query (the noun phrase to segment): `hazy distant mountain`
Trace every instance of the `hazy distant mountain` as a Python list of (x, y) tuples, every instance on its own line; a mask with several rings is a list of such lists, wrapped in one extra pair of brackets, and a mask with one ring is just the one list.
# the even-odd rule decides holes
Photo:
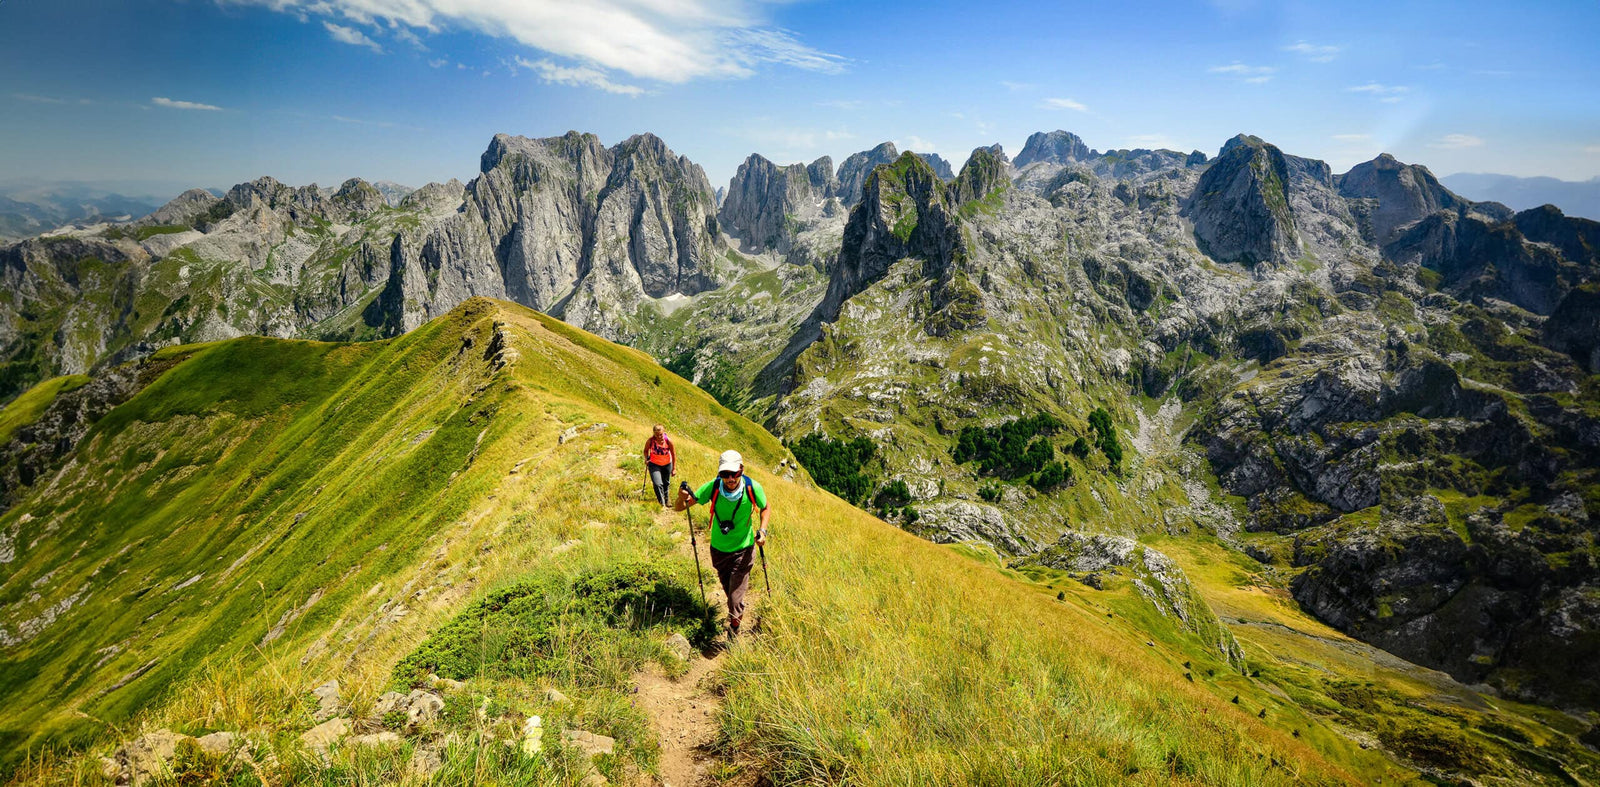
[(1500, 202), (1516, 210), (1523, 210), (1549, 204), (1555, 205), (1568, 215), (1600, 219), (1600, 176), (1584, 181), (1567, 181), (1549, 177), (1533, 177), (1529, 178), (1487, 173), (1458, 173), (1440, 179), (1449, 188), (1473, 200)]
[(172, 187), (171, 194), (149, 189), (152, 184), (133, 182), (113, 184), (98, 184), (78, 182), (46, 182), (34, 180), (19, 180), (0, 183), (0, 237), (20, 238), (38, 234), (71, 224), (90, 223), (117, 218), (132, 218), (147, 214), (184, 189)]

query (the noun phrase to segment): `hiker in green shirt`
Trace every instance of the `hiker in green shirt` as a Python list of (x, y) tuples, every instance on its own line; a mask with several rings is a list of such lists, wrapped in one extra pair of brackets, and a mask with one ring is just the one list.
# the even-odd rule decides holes
[[(756, 545), (765, 545), (770, 511), (763, 488), (753, 479), (745, 475), (741, 454), (730, 449), (720, 455), (717, 479), (704, 484), (691, 494), (686, 487), (681, 487), (673, 510), (682, 511), (697, 503), (710, 505), (709, 525), (711, 561), (727, 598), (730, 636), (737, 636), (745, 609), (744, 599), (753, 565)], [(760, 509), (759, 528), (752, 528), (752, 512)]]

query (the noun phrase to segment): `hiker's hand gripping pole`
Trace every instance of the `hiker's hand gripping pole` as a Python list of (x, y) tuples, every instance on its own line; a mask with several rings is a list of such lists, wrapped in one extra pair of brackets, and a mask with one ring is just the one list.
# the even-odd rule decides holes
[(680, 494), (688, 497), (690, 501), (685, 510), (687, 523), (691, 537), (691, 544), (694, 555), (697, 572), (697, 579), (702, 597), (703, 606), (709, 607), (704, 588), (703, 579), (699, 558), (697, 540), (692, 517), (693, 493), (686, 482), (680, 482)]

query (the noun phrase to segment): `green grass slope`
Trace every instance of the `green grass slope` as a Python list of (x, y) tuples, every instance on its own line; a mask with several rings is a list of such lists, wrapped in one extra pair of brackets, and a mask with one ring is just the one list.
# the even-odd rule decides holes
[[(1102, 598), (1052, 589), (959, 550), (924, 542), (774, 468), (788, 455), (776, 439), (640, 354), (519, 307), (477, 298), (403, 338), (356, 345), (245, 338), (194, 349), (160, 379), (98, 423), (66, 465), (0, 518), (18, 547), (0, 588), (0, 751), (18, 783), (101, 782), (93, 756), (147, 728), (240, 732), (275, 754), (268, 771), (235, 774), (234, 781), (369, 783), (399, 779), (405, 756), (349, 753), (318, 761), (297, 750), (296, 735), (313, 724), (306, 690), (336, 676), (356, 716), (410, 676), (401, 664), (435, 666), (428, 653), (477, 653), (466, 695), (451, 698), (445, 721), (469, 732), (477, 705), (538, 714), (618, 738), (620, 752), (600, 767), (621, 781), (655, 768), (654, 742), (628, 696), (628, 673), (658, 656), (660, 632), (691, 629), (698, 610), (681, 608), (642, 617), (618, 599), (680, 599), (694, 586), (679, 516), (661, 514), (641, 493), (637, 446), (657, 420), (673, 428), (687, 478), (709, 478), (717, 451), (738, 448), (775, 503), (771, 596), (758, 602), (763, 632), (724, 660), (719, 718), (728, 770), (785, 783), (1340, 783), (1406, 775), (1383, 755), (1333, 740), (1315, 748), (1275, 715), (1259, 718), (1276, 688), (1247, 678), (1195, 679), (1217, 659), (1160, 617), (1117, 612)], [(563, 782), (582, 778), (558, 759), (528, 765), (468, 735), (449, 748), (441, 781)], [(529, 599), (493, 621), (477, 601)], [(542, 688), (559, 687), (572, 702), (551, 708)]]
[(89, 377), (82, 375), (68, 375), (49, 379), (39, 383), (26, 391), (0, 409), (0, 445), (10, 441), (18, 429), (33, 423), (60, 395), (81, 387), (89, 382)]

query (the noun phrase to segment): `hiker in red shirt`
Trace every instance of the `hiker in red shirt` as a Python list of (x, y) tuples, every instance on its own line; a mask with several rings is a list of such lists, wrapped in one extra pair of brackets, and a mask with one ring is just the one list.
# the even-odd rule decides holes
[(676, 461), (675, 450), (662, 424), (654, 424), (652, 436), (645, 443), (643, 455), (652, 484), (660, 505), (664, 507), (669, 505), (668, 495)]

